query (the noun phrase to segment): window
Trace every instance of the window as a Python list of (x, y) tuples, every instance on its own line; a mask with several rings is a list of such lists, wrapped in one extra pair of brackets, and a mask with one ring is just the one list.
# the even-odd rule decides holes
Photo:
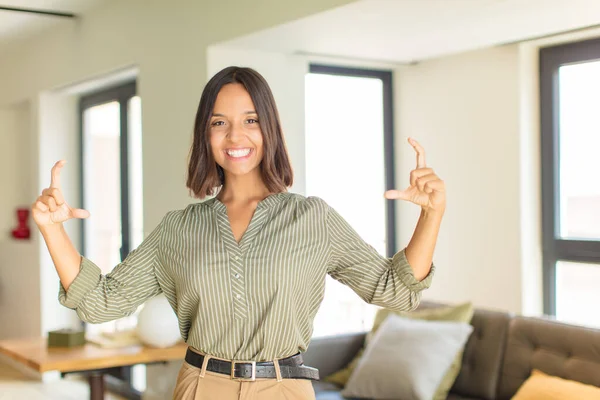
[[(81, 130), (82, 206), (91, 213), (91, 218), (82, 221), (82, 254), (97, 264), (105, 275), (109, 272), (142, 242), (143, 236), (141, 125), (141, 100), (136, 94), (136, 84), (134, 82), (87, 95), (80, 99)], [(114, 371), (114, 377), (126, 382), (127, 386), (107, 380), (110, 388), (133, 398), (140, 398), (140, 390), (145, 389), (145, 366), (138, 366), (133, 369), (127, 366)], [(137, 313), (132, 316), (101, 324), (86, 324), (86, 335), (109, 335), (115, 332), (134, 328), (137, 321)]]
[[(306, 195), (315, 195), (324, 199), (346, 219), (366, 242), (370, 244), (382, 255), (392, 256), (396, 252), (395, 243), (394, 202), (384, 199), (383, 193), (394, 186), (392, 111), (392, 74), (388, 71), (354, 69), (317, 65), (311, 65), (310, 72), (306, 77)], [(349, 288), (328, 276), (324, 300), (315, 319), (313, 337), (367, 330), (371, 328), (377, 307), (367, 304)]]
[(595, 305), (600, 304), (600, 244), (600, 180), (597, 175), (600, 170), (600, 117), (597, 111), (600, 100), (600, 39), (546, 48), (540, 50), (540, 78), (542, 145), (542, 184), (544, 300), (545, 314), (556, 315), (559, 320), (585, 325), (600, 327), (600, 321), (595, 310)]

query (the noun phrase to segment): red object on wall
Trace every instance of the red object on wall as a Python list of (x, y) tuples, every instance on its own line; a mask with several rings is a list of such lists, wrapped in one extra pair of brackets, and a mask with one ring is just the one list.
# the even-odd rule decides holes
[(19, 224), (17, 228), (13, 229), (12, 236), (17, 239), (30, 239), (30, 229), (27, 225), (27, 221), (29, 214), (30, 210), (25, 208), (18, 208), (16, 211)]

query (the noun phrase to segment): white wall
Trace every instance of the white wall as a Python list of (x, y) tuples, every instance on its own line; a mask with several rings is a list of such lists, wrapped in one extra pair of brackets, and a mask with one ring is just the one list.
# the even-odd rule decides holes
[(0, 185), (2, 189), (2, 204), (10, 205), (12, 209), (0, 215), (0, 241), (10, 238), (10, 234), (16, 223), (16, 216), (13, 211), (18, 206), (29, 207), (31, 200), (28, 195), (31, 186), (27, 179), (33, 171), (30, 165), (31, 156), (28, 150), (31, 145), (31, 125), (30, 121), (31, 113), (29, 102), (21, 102), (0, 109)]
[[(14, 167), (17, 156), (18, 132), (18, 115), (15, 107), (0, 108), (0, 185), (10, 190), (3, 190), (3, 196), (6, 200), (6, 204), (13, 206), (18, 203), (17, 196), (17, 188), (18, 180), (15, 174)], [(15, 218), (15, 213), (7, 211), (0, 215), (0, 240), (8, 240), (11, 230), (14, 226)]]
[[(432, 287), (424, 294), (425, 299), (454, 302), (472, 300), (476, 305), (520, 312), (522, 304), (521, 291), (519, 161), (520, 157), (519, 134), (518, 46), (509, 46), (478, 51), (426, 62), (396, 70), (395, 86), (397, 177), (401, 189), (407, 185), (410, 170), (415, 168), (414, 150), (405, 142), (408, 135), (416, 138), (425, 147), (428, 163), (446, 183), (448, 200), (447, 211), (442, 225), (434, 261), (438, 268)], [(398, 215), (399, 246), (406, 245), (412, 234), (419, 211), (414, 205), (400, 203)]]
[[(21, 102), (12, 106), (0, 109), (0, 184), (1, 189), (0, 203), (3, 212), (0, 216), (0, 315), (6, 323), (0, 324), (0, 338), (23, 337), (32, 337), (39, 336), (41, 332), (40, 307), (39, 255), (36, 229), (30, 217), (28, 222), (32, 235), (30, 240), (19, 240), (12, 238), (11, 232), (17, 226), (16, 207), (29, 208), (33, 200), (30, 195), (34, 180), (32, 175), (36, 169), (30, 164), (36, 152), (31, 145), (36, 143), (33, 138), (33, 108), (30, 102)], [(23, 318), (27, 314), (31, 318)]]
[(39, 337), (41, 333), (40, 303), (41, 299), (40, 288), (40, 280), (35, 278), (39, 277), (38, 242), (35, 238), (31, 240), (5, 240), (0, 242), (0, 313), (3, 322), (0, 326), (0, 339), (34, 337)]

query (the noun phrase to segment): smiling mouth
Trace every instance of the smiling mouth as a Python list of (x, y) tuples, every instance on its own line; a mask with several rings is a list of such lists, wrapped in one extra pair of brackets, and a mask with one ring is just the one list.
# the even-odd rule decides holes
[(243, 159), (248, 158), (248, 156), (252, 153), (252, 149), (250, 148), (245, 148), (241, 149), (229, 149), (225, 150), (225, 154), (230, 158), (235, 159)]

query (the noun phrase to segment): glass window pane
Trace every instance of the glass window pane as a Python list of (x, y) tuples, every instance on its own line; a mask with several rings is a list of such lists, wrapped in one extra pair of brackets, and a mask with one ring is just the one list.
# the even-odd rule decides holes
[(597, 307), (600, 301), (600, 264), (590, 264), (559, 261), (556, 265), (556, 315), (558, 319), (566, 322), (595, 327), (600, 328), (600, 315), (597, 311)]
[(600, 166), (600, 158), (598, 154), (600, 147), (600, 114), (597, 109), (600, 102), (600, 61), (563, 66), (559, 70), (559, 119), (560, 123), (559, 150), (559, 172), (560, 234), (561, 238), (580, 239), (600, 239), (600, 181), (597, 177)]
[[(128, 100), (128, 141), (129, 207), (130, 239), (130, 251), (136, 248), (140, 245), (144, 238), (143, 227), (143, 197), (142, 174), (142, 135), (141, 100), (139, 96), (134, 96)], [(137, 365), (132, 368), (132, 386), (138, 391), (143, 392), (147, 388), (146, 375), (146, 365)], [(143, 306), (141, 306), (136, 313), (131, 316), (119, 321), (118, 329), (134, 329), (137, 323), (137, 318)]]
[(101, 268), (103, 273), (108, 273), (120, 260), (121, 235), (120, 140), (120, 105), (115, 101), (88, 108), (84, 111), (83, 118), (84, 147), (83, 151), (84, 173), (84, 200), (85, 208), (91, 213), (91, 217), (85, 221), (85, 256), (91, 259)]
[[(384, 197), (385, 186), (383, 112), (383, 84), (380, 79), (318, 74), (308, 74), (305, 81), (306, 87), (306, 191), (308, 196), (315, 195), (324, 199), (346, 219), (366, 242), (370, 244), (382, 255), (386, 255), (386, 205)], [(327, 276), (325, 297), (315, 318), (313, 337), (366, 330), (371, 329), (376, 307), (367, 304), (349, 288)], [(368, 213), (356, 212), (357, 209), (369, 209)], [(349, 187), (354, 194), (349, 196)]]
[[(98, 265), (104, 274), (110, 272), (121, 260), (120, 250), (122, 241), (121, 234), (121, 190), (120, 185), (121, 179), (120, 156), (120, 106), (117, 100), (85, 109), (83, 113), (83, 135), (84, 205), (91, 215), (84, 223), (85, 239), (85, 256)], [(113, 321), (101, 324), (87, 324), (87, 335), (92, 336), (102, 332), (112, 332), (117, 329), (118, 321)]]
[(141, 100), (139, 96), (135, 96), (128, 100), (128, 150), (129, 196), (130, 246), (130, 251), (138, 247), (143, 240), (143, 202), (142, 198), (143, 194), (142, 175), (142, 137)]

